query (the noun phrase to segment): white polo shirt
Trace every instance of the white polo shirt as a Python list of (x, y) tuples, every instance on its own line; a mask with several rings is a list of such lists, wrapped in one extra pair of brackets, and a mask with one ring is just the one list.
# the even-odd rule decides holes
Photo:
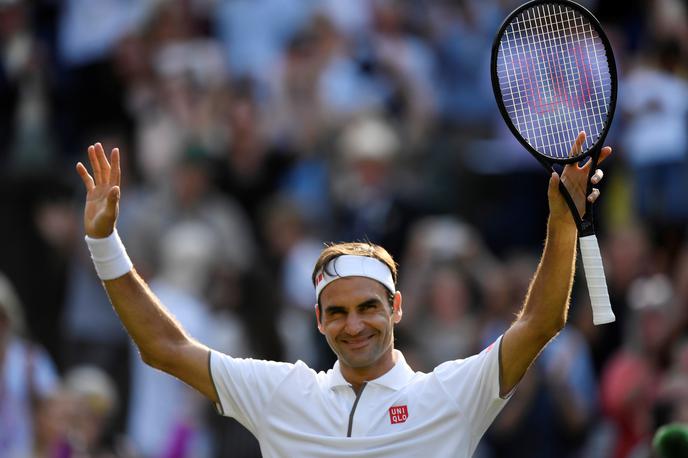
[(233, 358), (212, 350), (210, 360), (211, 375), (218, 393), (220, 414), (235, 418), (257, 437), (263, 457), (468, 457), (472, 455), (481, 437), (508, 400), (499, 396), (499, 352), (500, 339), (479, 354), (466, 359), (445, 362), (429, 373), (414, 372), (407, 364), (402, 354), (396, 350), (397, 362), (391, 370), (382, 376), (365, 384), (358, 396), (342, 376), (338, 362), (329, 371), (317, 373), (300, 361), (295, 364)]

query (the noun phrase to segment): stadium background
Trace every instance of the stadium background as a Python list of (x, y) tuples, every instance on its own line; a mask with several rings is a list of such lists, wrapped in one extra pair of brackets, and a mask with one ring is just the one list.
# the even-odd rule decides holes
[[(95, 140), (123, 150), (124, 184), (119, 229), (138, 269), (190, 332), (204, 343), (234, 355), (293, 361), (300, 358), (318, 369), (330, 368), (333, 358), (314, 325), (310, 269), (323, 241), (368, 239), (386, 246), (400, 263), (405, 316), (397, 331), (397, 343), (416, 370), (431, 370), (439, 361), (473, 354), (503, 332), (520, 305), (544, 238), (547, 176), (510, 136), (495, 106), (489, 79), (489, 48), (498, 25), (519, 2), (511, 0), (3, 0), (0, 9), (0, 270), (8, 281), (0, 281), (2, 350), (14, 358), (4, 358), (0, 410), (0, 457), (23, 436), (37, 456), (77, 449), (89, 456), (257, 457), (255, 441), (239, 426), (214, 414), (211, 406), (176, 381), (141, 367), (95, 276), (82, 240), (81, 215), (83, 192), (73, 166)], [(598, 16), (614, 47), (621, 81), (617, 113), (608, 141), (615, 151), (607, 165), (596, 220), (617, 323), (593, 328), (584, 279), (577, 278), (568, 327), (543, 354), (479, 446), (478, 457), (646, 457), (652, 432), (663, 423), (688, 420), (688, 253), (685, 228), (688, 217), (688, 5), (680, 0), (582, 2)], [(9, 435), (31, 424), (25, 435)]]

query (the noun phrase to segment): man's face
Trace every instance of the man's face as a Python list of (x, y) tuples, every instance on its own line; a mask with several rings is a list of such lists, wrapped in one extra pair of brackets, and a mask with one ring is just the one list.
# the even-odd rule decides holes
[(398, 292), (395, 296), (393, 308), (389, 304), (388, 291), (377, 281), (364, 277), (348, 277), (338, 279), (325, 287), (320, 296), (320, 307), (316, 309), (318, 328), (338, 357), (341, 365), (354, 369), (372, 369), (375, 373), (376, 366), (384, 364), (387, 358), (391, 358), (393, 346), (393, 326), (401, 320), (401, 297)]

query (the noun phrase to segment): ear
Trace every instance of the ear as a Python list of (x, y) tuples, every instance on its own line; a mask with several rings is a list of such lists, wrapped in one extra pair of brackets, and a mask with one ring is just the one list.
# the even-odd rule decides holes
[(320, 309), (319, 304), (315, 303), (315, 311), (317, 327), (320, 333), (324, 335), (325, 333), (323, 327), (322, 328)]
[(394, 322), (396, 324), (400, 322), (402, 318), (403, 313), (402, 306), (402, 294), (397, 290), (394, 296), (393, 307), (392, 313)]

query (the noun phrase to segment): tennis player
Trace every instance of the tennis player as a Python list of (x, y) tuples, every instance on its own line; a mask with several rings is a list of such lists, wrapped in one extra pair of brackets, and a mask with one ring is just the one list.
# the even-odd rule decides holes
[[(565, 325), (575, 263), (577, 229), (558, 188), (560, 177), (553, 172), (548, 189), (550, 211), (544, 252), (519, 315), (506, 333), (475, 357), (443, 363), (427, 374), (413, 371), (405, 361), (402, 353), (394, 348), (394, 325), (402, 319), (402, 294), (396, 290), (397, 271), (394, 261), (383, 248), (367, 243), (336, 244), (324, 249), (313, 272), (315, 291), (317, 326), (339, 359), (330, 371), (317, 373), (300, 361), (294, 364), (236, 358), (214, 351), (189, 337), (134, 270), (116, 230), (120, 190), (120, 158), (118, 148), (112, 151), (109, 161), (100, 143), (87, 148), (92, 174), (80, 162), (76, 167), (87, 191), (84, 218), (86, 239), (98, 274), (115, 309), (139, 349), (143, 361), (186, 382), (212, 401), (222, 415), (234, 417), (255, 435), (265, 457), (366, 457), (471, 456), (486, 429), (504, 406), (516, 386), (540, 351)], [(580, 210), (584, 208), (588, 169), (568, 165), (561, 176)], [(594, 185), (602, 179), (602, 172), (598, 170), (590, 177)], [(584, 137), (581, 133), (571, 152), (581, 147)], [(594, 202), (600, 194), (596, 189), (587, 198)], [(607, 158), (612, 149), (605, 147), (600, 158)]]

